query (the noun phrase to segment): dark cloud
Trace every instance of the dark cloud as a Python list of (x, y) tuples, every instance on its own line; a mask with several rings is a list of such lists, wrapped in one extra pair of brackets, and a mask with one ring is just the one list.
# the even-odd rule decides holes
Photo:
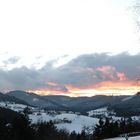
[(58, 84), (53, 85), (49, 84), (48, 75), (46, 75), (45, 71), (39, 70), (30, 69), (26, 67), (23, 67), (19, 68), (15, 68), (11, 70), (8, 71), (0, 70), (0, 77), (1, 75), (0, 82), (0, 90), (16, 90), (14, 89), (27, 90), (31, 89), (34, 90), (44, 89), (49, 90), (60, 91), (67, 92), (68, 91), (66, 87), (62, 85)]
[(126, 52), (116, 55), (112, 56), (104, 53), (105, 54), (98, 54), (84, 55), (80, 56), (77, 58), (71, 61), (70, 64), (72, 66), (86, 67), (95, 69), (95, 68), (103, 66), (111, 66), (115, 68), (118, 72), (124, 72), (128, 78), (132, 79), (139, 75), (140, 75), (140, 72), (138, 68), (140, 65), (140, 54), (135, 55), (131, 55)]
[(106, 53), (102, 53), (104, 54), (96, 54), (82, 55), (72, 60), (68, 63), (59, 67), (56, 68), (53, 66), (56, 61), (56, 60), (48, 62), (45, 66), (38, 70), (34, 69), (30, 69), (26, 67), (16, 68), (13, 69), (8, 71), (4, 70), (0, 70), (0, 90), (11, 90), (18, 89), (25, 90), (32, 89), (30, 90), (44, 89), (56, 91), (68, 92), (67, 85), (71, 85), (75, 87), (84, 87), (96, 84), (96, 83), (104, 81), (112, 81), (129, 80), (133, 80), (137, 78), (140, 74), (140, 54), (135, 55), (131, 55), (127, 53), (123, 53), (116, 55), (112, 56)]
[[(51, 72), (49, 76), (50, 80), (54, 81), (61, 84), (70, 84), (74, 86), (86, 86), (99, 82), (109, 80), (113, 81), (122, 80), (124, 79), (125, 81), (125, 77), (131, 80), (135, 80), (140, 74), (140, 54), (135, 55), (131, 55), (127, 53), (122, 53), (117, 55), (113, 55), (113, 56), (106, 53), (102, 53), (104, 54), (94, 54), (82, 55), (72, 60), (68, 63), (55, 69), (52, 66)], [(42, 68), (46, 71), (47, 71), (48, 67), (48, 65), (47, 65)]]

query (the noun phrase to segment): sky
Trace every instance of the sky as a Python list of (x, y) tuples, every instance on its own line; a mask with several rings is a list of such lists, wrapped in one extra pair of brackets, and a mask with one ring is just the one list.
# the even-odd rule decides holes
[(135, 0), (58, 0), (40, 0), (26, 0), (22, 1), (16, 0), (6, 0), (4, 1), (0, 1), (0, 91), (5, 92), (11, 90), (24, 90), (37, 93), (38, 94), (53, 94), (75, 96), (92, 96), (98, 94), (113, 94), (117, 95), (128, 94), (134, 94), (139, 90), (140, 66), (140, 49), (139, 32), (131, 10)]

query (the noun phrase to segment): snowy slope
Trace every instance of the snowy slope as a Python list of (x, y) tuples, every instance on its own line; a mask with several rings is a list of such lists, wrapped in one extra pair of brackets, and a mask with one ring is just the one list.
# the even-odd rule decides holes
[(130, 100), (135, 96), (131, 96), (129, 97), (127, 97), (123, 99), (122, 98), (122, 102)]
[(104, 117), (115, 117), (116, 115), (116, 113), (112, 111), (110, 111), (106, 108), (108, 107), (102, 107), (104, 108), (100, 108), (93, 110), (91, 110), (87, 112), (89, 117), (99, 117), (97, 118)]
[[(27, 106), (28, 105), (18, 104), (17, 104), (13, 102), (0, 102), (0, 107), (7, 108), (17, 112), (23, 111)], [(32, 108), (31, 106), (30, 108)]]
[(80, 115), (78, 116), (74, 114), (71, 114), (69, 117), (69, 114), (62, 114), (65, 115), (61, 117), (65, 117), (71, 120), (73, 122), (70, 124), (66, 123), (57, 125), (57, 126), (59, 129), (63, 129), (65, 128), (71, 132), (72, 132), (74, 129), (77, 133), (82, 131), (83, 127), (88, 127), (90, 132), (93, 132), (93, 126), (94, 126), (98, 123), (98, 119), (84, 116)]
[(36, 123), (40, 121), (45, 121), (47, 122), (51, 120), (54, 121), (58, 129), (65, 129), (70, 132), (75, 131), (78, 133), (80, 133), (82, 131), (83, 127), (89, 127), (89, 131), (92, 132), (93, 128), (92, 127), (96, 125), (98, 123), (98, 119), (97, 118), (93, 118), (81, 115), (66, 113), (54, 115), (50, 115), (46, 113), (40, 113), (40, 115), (34, 114), (30, 114), (29, 117), (31, 119), (32, 123)]
[[(121, 137), (117, 137), (119, 138), (115, 138), (105, 139), (106, 140), (125, 140), (125, 138)], [(140, 140), (140, 136), (135, 136), (137, 137), (131, 137), (127, 140)]]
[(87, 112), (88, 114), (88, 116), (99, 115), (103, 115), (108, 116), (108, 114), (107, 107), (103, 107), (105, 108), (101, 108), (94, 110), (92, 110)]

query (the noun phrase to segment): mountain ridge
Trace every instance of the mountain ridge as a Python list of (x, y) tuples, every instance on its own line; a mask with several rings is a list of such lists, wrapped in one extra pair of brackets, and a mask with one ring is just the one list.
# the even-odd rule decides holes
[(61, 95), (55, 95), (41, 96), (34, 93), (30, 93), (25, 91), (15, 90), (16, 91), (11, 91), (5, 94), (0, 93), (0, 101), (2, 96), (1, 95), (19, 100), (24, 102), (25, 103), (29, 104), (27, 105), (35, 106), (40, 108), (44, 108), (48, 110), (67, 111), (71, 111), (84, 113), (88, 111), (93, 110), (104, 107), (108, 107), (109, 110), (112, 110), (116, 112), (118, 116), (127, 114), (128, 115), (140, 114), (140, 96), (139, 92), (134, 95), (130, 96), (129, 95), (127, 96), (121, 95), (123, 96), (114, 96), (98, 95), (90, 97), (72, 97)]

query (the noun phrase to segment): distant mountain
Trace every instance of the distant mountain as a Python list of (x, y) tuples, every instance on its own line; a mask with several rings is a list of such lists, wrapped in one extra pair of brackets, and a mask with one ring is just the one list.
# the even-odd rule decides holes
[(87, 97), (76, 97), (60, 96), (44, 96), (45, 99), (48, 99), (55, 102), (60, 103), (62, 104), (60, 105), (66, 106), (66, 107), (70, 109), (68, 110), (77, 111), (84, 112), (95, 109), (106, 106), (108, 106), (117, 102), (120, 102), (123, 98), (124, 100), (125, 96), (109, 96), (97, 95), (99, 96)]
[[(84, 114), (84, 113), (88, 111), (93, 110), (104, 107), (108, 107), (109, 110), (112, 110), (116, 112), (118, 116), (124, 116), (140, 115), (140, 95), (138, 92), (136, 95), (132, 96), (107, 96), (101, 95), (90, 97), (73, 97), (54, 95), (50, 96), (41, 96), (33, 93), (29, 93), (24, 91), (20, 91), (16, 90), (18, 91), (11, 91), (5, 95), (7, 95), (7, 97), (11, 97), (18, 100), (26, 102), (30, 105), (33, 106), (41, 107), (45, 108), (49, 110), (63, 110), (80, 112)], [(1, 98), (1, 93), (0, 96)]]
[(6, 94), (12, 97), (14, 97), (24, 101), (33, 106), (44, 107), (48, 109), (64, 110), (68, 110), (75, 111), (84, 112), (95, 109), (106, 106), (109, 106), (115, 103), (118, 103), (126, 97), (127, 96), (105, 96), (101, 95), (90, 97), (73, 97), (57, 95), (41, 96), (33, 93), (29, 93), (24, 91), (15, 90), (17, 91), (11, 91), (8, 93)]
[(15, 98), (17, 97), (10, 96), (7, 94), (0, 93), (0, 102), (7, 102), (5, 101), (9, 102), (13, 102), (19, 104), (30, 105), (28, 103), (21, 99)]
[(15, 90), (17, 91), (11, 91), (6, 94), (12, 97), (15, 97), (21, 100), (23, 100), (32, 106), (42, 107), (47, 109), (51, 109), (62, 110), (66, 109), (65, 107), (60, 104), (59, 104), (56, 102), (54, 102), (45, 98), (42, 96), (40, 96), (36, 94), (23, 91)]
[(127, 116), (140, 115), (140, 92), (138, 92), (138, 93), (132, 96), (127, 97), (122, 100), (119, 102), (117, 102), (111, 105), (110, 106), (109, 108), (114, 110), (117, 114), (119, 116)]
[(81, 103), (87, 99), (89, 98), (87, 97), (73, 97), (58, 95), (49, 95), (47, 96), (43, 96), (44, 98), (52, 101), (62, 105), (69, 108), (70, 107), (76, 106), (76, 105)]

